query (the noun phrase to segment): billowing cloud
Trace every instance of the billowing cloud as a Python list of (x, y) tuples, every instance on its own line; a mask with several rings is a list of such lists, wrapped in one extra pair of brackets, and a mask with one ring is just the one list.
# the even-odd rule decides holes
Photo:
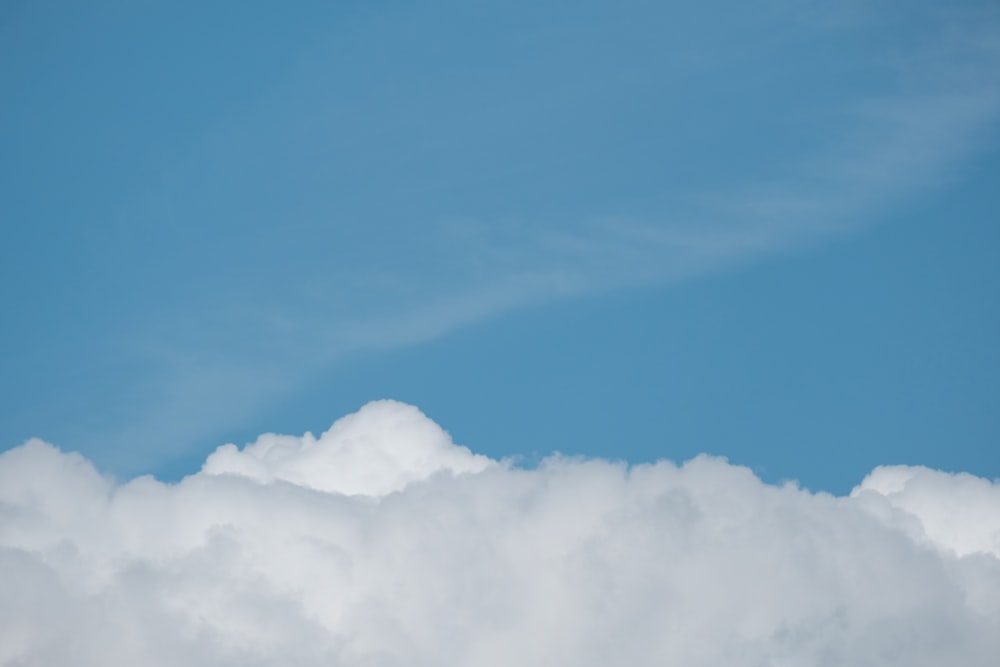
[(370, 404), (317, 438), (266, 435), (244, 448), (221, 446), (197, 473), (174, 485), (143, 477), (121, 484), (100, 475), (86, 459), (35, 440), (0, 455), (0, 665), (533, 665), (992, 665), (1000, 651), (1000, 487), (992, 481), (916, 468), (878, 468), (847, 498), (763, 483), (748, 470), (705, 455), (688, 462), (636, 465), (553, 456), (533, 470), (471, 454), (415, 408), (388, 401)]
[(256, 442), (240, 450), (231, 444), (219, 448), (207, 460), (202, 470), (205, 475), (235, 474), (263, 482), (282, 480), (316, 490), (352, 495), (384, 495), (442, 471), (454, 473), (481, 472), (491, 460), (452, 443), (448, 434), (414, 407), (392, 401), (377, 401), (368, 404), (363, 410), (340, 419), (318, 439), (308, 433), (302, 437), (268, 434), (260, 436)]

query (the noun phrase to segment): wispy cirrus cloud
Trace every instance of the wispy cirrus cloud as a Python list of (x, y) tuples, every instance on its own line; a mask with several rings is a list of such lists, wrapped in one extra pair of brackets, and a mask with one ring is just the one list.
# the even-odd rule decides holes
[[(737, 185), (701, 184), (679, 190), (667, 180), (662, 188), (675, 194), (659, 201), (650, 214), (624, 213), (600, 202), (589, 217), (553, 221), (526, 208), (517, 216), (449, 215), (373, 227), (368, 238), (330, 249), (329, 260), (301, 262), (284, 255), (269, 266), (266, 250), (248, 278), (262, 286), (251, 291), (222, 279), (210, 281), (179, 308), (159, 308), (119, 334), (124, 348), (150, 367), (148, 398), (124, 409), (117, 423), (84, 437), (110, 450), (122, 451), (141, 434), (157, 434), (150, 451), (180, 446), (218, 431), (283, 396), (340, 361), (355, 355), (434, 339), (462, 327), (523, 308), (638, 285), (672, 283), (798, 249), (879, 221), (932, 189), (946, 186), (985, 142), (993, 142), (1000, 111), (998, 20), (989, 14), (974, 21), (956, 12), (933, 39), (897, 50), (887, 62), (872, 63), (888, 73), (880, 89), (862, 97), (851, 91), (813, 129), (820, 139), (789, 157), (784, 154), (766, 178), (747, 172)], [(262, 134), (262, 124), (289, 114), (294, 101), (258, 114), (250, 112), (203, 145), (208, 157), (195, 153), (190, 164), (224, 165), (222, 156)], [(365, 226), (364, 220), (339, 222), (334, 207), (298, 204), (278, 215), (291, 221), (287, 234), (295, 234), (295, 219), (331, 217), (330, 225)], [(253, 243), (279, 245), (284, 228), (278, 224)], [(270, 150), (284, 163), (295, 164), (293, 147)], [(305, 118), (318, 131), (319, 111)], [(763, 164), (773, 156), (765, 149), (757, 157)], [(394, 246), (394, 252), (379, 254), (379, 245)], [(136, 216), (150, 215), (139, 202)], [(607, 169), (628, 170), (627, 163)]]

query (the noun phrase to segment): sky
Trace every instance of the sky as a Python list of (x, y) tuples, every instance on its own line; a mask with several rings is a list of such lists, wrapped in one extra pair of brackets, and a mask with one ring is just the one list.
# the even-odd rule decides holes
[(1000, 649), (1000, 14), (995, 1), (768, 0), (758, 3), (391, 1), (205, 3), (121, 0), (80, 3), (7, 0), (0, 16), (0, 665), (286, 665), (505, 664), (988, 665)]
[(0, 17), (0, 181), (3, 199), (0, 360), (0, 440), (7, 449), (36, 436), (88, 455), (103, 470), (125, 478), (146, 472), (178, 480), (222, 442), (247, 443), (262, 432), (315, 433), (372, 399), (392, 398), (419, 405), (463, 441), (492, 456), (536, 458), (552, 451), (639, 461), (717, 453), (774, 480), (797, 479), (811, 488), (846, 492), (877, 463), (907, 463), (1000, 476), (996, 442), (1000, 420), (998, 176), (1000, 20), (993, 2), (837, 3), (783, 0), (750, 7), (724, 1), (691, 7), (648, 2), (241, 3), (240, 7), (159, 2), (7, 3)]

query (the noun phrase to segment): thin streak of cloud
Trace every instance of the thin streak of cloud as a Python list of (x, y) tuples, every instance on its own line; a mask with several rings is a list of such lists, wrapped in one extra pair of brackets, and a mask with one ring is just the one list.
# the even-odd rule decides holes
[[(136, 433), (160, 433), (160, 445), (180, 446), (234, 423), (351, 355), (431, 340), (468, 325), (522, 308), (642, 284), (669, 284), (811, 245), (872, 223), (927, 189), (945, 186), (995, 130), (1000, 113), (1000, 47), (995, 21), (973, 28), (966, 27), (898, 62), (899, 92), (848, 105), (843, 126), (835, 129), (843, 138), (829, 152), (804, 158), (799, 172), (782, 181), (751, 183), (737, 190), (701, 193), (658, 220), (626, 218), (612, 213), (560, 230), (546, 226), (502, 225), (479, 221), (440, 224), (428, 242), (439, 251), (429, 260), (447, 269), (438, 280), (378, 267), (364, 274), (348, 271), (316, 276), (291, 309), (271, 300), (253, 306), (260, 316), (240, 315), (239, 306), (227, 306), (213, 317), (224, 322), (217, 337), (205, 325), (212, 317), (190, 319), (191, 339), (154, 337), (151, 349), (167, 351), (158, 380), (164, 398), (129, 415), (124, 426), (93, 437), (114, 449), (133, 441)], [(386, 286), (364, 310), (347, 305), (331, 309), (327, 297), (378, 283)], [(232, 347), (225, 333), (241, 326), (248, 334), (241, 348)], [(213, 411), (196, 407), (211, 399)], [(172, 330), (157, 323), (152, 330)]]

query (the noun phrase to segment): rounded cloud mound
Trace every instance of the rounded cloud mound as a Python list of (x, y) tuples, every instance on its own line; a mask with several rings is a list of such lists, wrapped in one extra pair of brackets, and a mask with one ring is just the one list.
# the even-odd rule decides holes
[(679, 466), (667, 461), (642, 465), (552, 457), (530, 471), (471, 454), (414, 407), (383, 400), (341, 420), (319, 438), (266, 435), (242, 450), (226, 445), (211, 455), (202, 472), (168, 485), (145, 476), (120, 485), (102, 476), (86, 460), (35, 440), (0, 455), (0, 665), (104, 667), (128, 666), (354, 666), (649, 665), (848, 665), (890, 667), (993, 667), (1000, 652), (1000, 558), (992, 547), (1000, 508), (996, 483), (974, 477), (903, 467), (877, 469), (847, 498), (763, 483), (748, 470), (705, 455)]
[(262, 482), (280, 480), (322, 491), (356, 495), (378, 496), (402, 489), (409, 483), (426, 479), (440, 471), (455, 474), (481, 472), (492, 461), (453, 443), (447, 433), (415, 407), (390, 400), (370, 402), (356, 413), (343, 417), (317, 439), (310, 432), (301, 437), (266, 433), (241, 450), (231, 443), (218, 448), (205, 462), (201, 472), (210, 475), (231, 474), (244, 476)]
[(884, 514), (894, 510), (903, 522), (911, 518), (910, 525), (919, 530), (917, 535), (942, 548), (949, 549), (961, 556), (981, 552), (1000, 557), (1000, 485), (965, 473), (953, 474), (921, 467), (905, 466), (880, 466), (867, 476), (861, 485), (852, 492), (852, 496), (870, 502), (870, 507)]

